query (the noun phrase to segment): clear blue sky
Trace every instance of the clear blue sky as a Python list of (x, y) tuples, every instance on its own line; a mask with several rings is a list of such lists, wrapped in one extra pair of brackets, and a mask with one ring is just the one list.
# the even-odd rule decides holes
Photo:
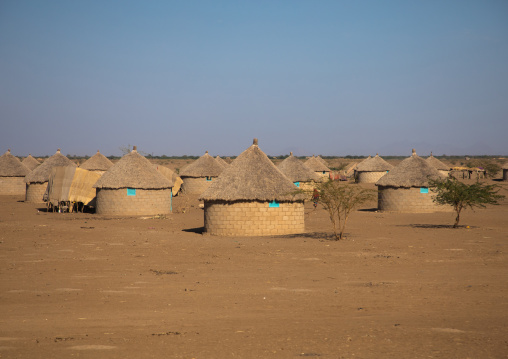
[(260, 148), (268, 154), (327, 155), (410, 155), (412, 147), (421, 155), (503, 154), (508, 156), (508, 0), (403, 0), (399, 1), (281, 0), (182, 1), (68, 0), (0, 0), (0, 153), (10, 147), (15, 155), (52, 155), (59, 146), (64, 154), (93, 155), (98, 148), (106, 155), (119, 155), (121, 146), (136, 145), (142, 151), (156, 155), (202, 155), (206, 149), (213, 155), (237, 155), (252, 144), (252, 138), (258, 137)]

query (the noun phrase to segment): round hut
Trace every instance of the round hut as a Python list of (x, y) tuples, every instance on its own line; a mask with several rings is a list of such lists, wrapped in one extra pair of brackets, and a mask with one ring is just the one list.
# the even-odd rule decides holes
[(315, 157), (314, 155), (306, 161), (305, 164), (308, 167), (320, 176), (325, 178), (329, 178), (330, 172), (330, 170), (324, 162), (324, 160), (318, 156), (319, 157)]
[(507, 162), (502, 166), (503, 180), (504, 181), (508, 181), (508, 162)]
[(94, 186), (96, 189), (96, 213), (104, 215), (120, 215), (124, 216), (135, 215), (148, 215), (167, 214), (171, 213), (172, 197), (172, 181), (156, 170), (152, 164), (143, 156), (138, 153), (135, 145), (132, 151), (124, 156), (104, 173)]
[(361, 162), (356, 169), (356, 174), (355, 181), (358, 183), (375, 183), (393, 168), (393, 165), (390, 164), (383, 159), (377, 154), (375, 156)]
[(206, 151), (205, 154), (195, 161), (180, 170), (179, 174), (183, 182), (182, 187), (183, 194), (199, 194), (203, 193), (225, 168)]
[(113, 164), (108, 158), (101, 154), (99, 150), (97, 150), (97, 153), (88, 159), (83, 163), (79, 166), (79, 168), (100, 173), (100, 174), (104, 174), (109, 168), (113, 166)]
[(443, 179), (447, 178), (425, 160), (417, 155), (414, 149), (412, 156), (404, 160), (376, 182), (376, 186), (378, 186), (378, 209), (382, 211), (418, 213), (424, 213), (444, 211), (453, 211), (452, 206), (447, 206), (439, 205), (432, 200), (433, 195), (429, 189), (429, 179)]
[(33, 170), (41, 164), (41, 163), (30, 154), (27, 157), (22, 160), (22, 163), (32, 171)]
[(24, 179), (31, 171), (28, 167), (23, 164), (18, 158), (11, 154), (10, 149), (8, 149), (0, 158), (0, 195), (23, 195), (25, 192), (25, 184)]
[(277, 165), (277, 168), (297, 186), (303, 190), (312, 190), (316, 182), (321, 182), (323, 178), (306, 166), (297, 158), (291, 152), (289, 157), (285, 159)]
[(448, 166), (438, 159), (433, 156), (432, 151), (430, 155), (426, 160), (427, 162), (435, 168), (442, 174), (446, 176), (448, 176), (452, 167)]
[(212, 235), (237, 236), (249, 236), (280, 235), (304, 232), (304, 195), (295, 193), (295, 186), (272, 162), (258, 146), (257, 139), (254, 139), (253, 145), (238, 156), (235, 160), (221, 175), (199, 198), (204, 201), (204, 222), (205, 232)]
[(44, 161), (41, 165), (36, 168), (25, 177), (26, 189), (25, 202), (34, 203), (42, 203), (43, 201), (44, 194), (46, 190), (49, 178), (54, 167), (61, 167), (72, 166), (76, 167), (76, 164), (60, 153), (61, 152), (59, 148), (55, 154)]

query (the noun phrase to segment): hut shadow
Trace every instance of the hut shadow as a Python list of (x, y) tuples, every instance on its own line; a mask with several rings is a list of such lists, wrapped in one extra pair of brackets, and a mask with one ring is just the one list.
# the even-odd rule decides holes
[(378, 212), (378, 208), (376, 207), (374, 208), (368, 208), (358, 209), (358, 211), (363, 212)]
[[(449, 229), (454, 229), (452, 225), (447, 225), (429, 224), (411, 224), (407, 225), (397, 225), (400, 227), (407, 227), (425, 229), (438, 229), (442, 228)], [(478, 227), (474, 226), (458, 225), (457, 229), (462, 228), (469, 228), (470, 229)]]
[(308, 238), (313, 239), (326, 240), (335, 241), (336, 239), (333, 233), (321, 232), (305, 232), (307, 233), (302, 233), (283, 235), (275, 236), (273, 237), (280, 238)]
[(190, 233), (203, 234), (204, 232), (204, 227), (195, 227), (197, 228), (184, 229), (181, 231)]

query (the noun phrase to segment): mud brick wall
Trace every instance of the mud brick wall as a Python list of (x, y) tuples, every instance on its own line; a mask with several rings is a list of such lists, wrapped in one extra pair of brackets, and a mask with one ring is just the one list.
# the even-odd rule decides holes
[(183, 181), (182, 188), (182, 192), (185, 194), (201, 194), (218, 178), (213, 176), (211, 181), (207, 181), (205, 177), (193, 178), (195, 177), (183, 177), (182, 180)]
[(0, 195), (25, 195), (26, 189), (26, 185), (24, 181), (24, 177), (0, 177)]
[(212, 235), (235, 236), (250, 236), (279, 235), (301, 233), (305, 231), (304, 220), (304, 207), (303, 202), (280, 202), (278, 208), (270, 208), (268, 202), (249, 201), (235, 202), (211, 201), (205, 201), (204, 209), (205, 223), (205, 232)]
[(43, 183), (32, 183), (26, 184), (26, 189), (25, 202), (32, 203), (43, 203), (43, 197), (47, 187), (48, 183), (49, 182), (45, 182)]
[(167, 214), (171, 213), (171, 189), (148, 190), (140, 189), (136, 189), (136, 194), (132, 196), (127, 196), (127, 188), (113, 189), (102, 188), (104, 189), (97, 189), (96, 204), (96, 213), (104, 215), (120, 215), (124, 216), (137, 215), (148, 215)]
[(359, 183), (375, 183), (388, 172), (384, 171), (380, 172), (369, 172), (359, 171), (358, 173), (357, 171), (356, 182)]
[(432, 197), (435, 195), (429, 189), (429, 193), (420, 193), (420, 188), (399, 188), (378, 186), (378, 210), (393, 212), (418, 213), (445, 212), (450, 212), (454, 209), (450, 206), (445, 206), (439, 205), (433, 202)]

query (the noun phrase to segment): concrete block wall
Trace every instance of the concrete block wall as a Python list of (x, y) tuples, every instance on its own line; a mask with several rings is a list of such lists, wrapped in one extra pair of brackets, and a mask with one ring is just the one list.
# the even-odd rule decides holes
[(436, 204), (432, 199), (434, 193), (429, 190), (429, 193), (420, 193), (420, 188), (401, 188), (378, 186), (378, 210), (393, 212), (416, 213), (447, 212), (453, 211), (452, 206), (445, 206)]
[(171, 189), (150, 190), (140, 189), (136, 189), (136, 194), (133, 196), (127, 196), (127, 188), (115, 189), (110, 189), (104, 188), (102, 189), (97, 189), (96, 202), (96, 213), (104, 215), (119, 215), (123, 216), (140, 215), (148, 215), (167, 214), (171, 213)]
[(305, 231), (304, 218), (304, 207), (303, 202), (280, 202), (278, 208), (270, 208), (268, 202), (248, 201), (234, 202), (212, 201), (205, 201), (204, 208), (204, 214), (205, 232), (212, 235), (233, 236), (252, 236), (279, 235), (301, 233)]
[(205, 177), (193, 178), (195, 177), (183, 177), (182, 180), (183, 181), (182, 188), (182, 192), (185, 194), (201, 194), (218, 178), (213, 176), (211, 181), (207, 181)]
[(26, 184), (24, 181), (24, 177), (0, 177), (0, 195), (25, 195), (26, 189)]
[(43, 182), (45, 183), (30, 183), (26, 184), (26, 187), (25, 202), (32, 203), (44, 203), (43, 198), (45, 192), (48, 184), (48, 182)]
[(359, 171), (358, 173), (357, 171), (356, 182), (359, 183), (375, 183), (388, 172), (384, 171), (380, 172), (367, 172)]

